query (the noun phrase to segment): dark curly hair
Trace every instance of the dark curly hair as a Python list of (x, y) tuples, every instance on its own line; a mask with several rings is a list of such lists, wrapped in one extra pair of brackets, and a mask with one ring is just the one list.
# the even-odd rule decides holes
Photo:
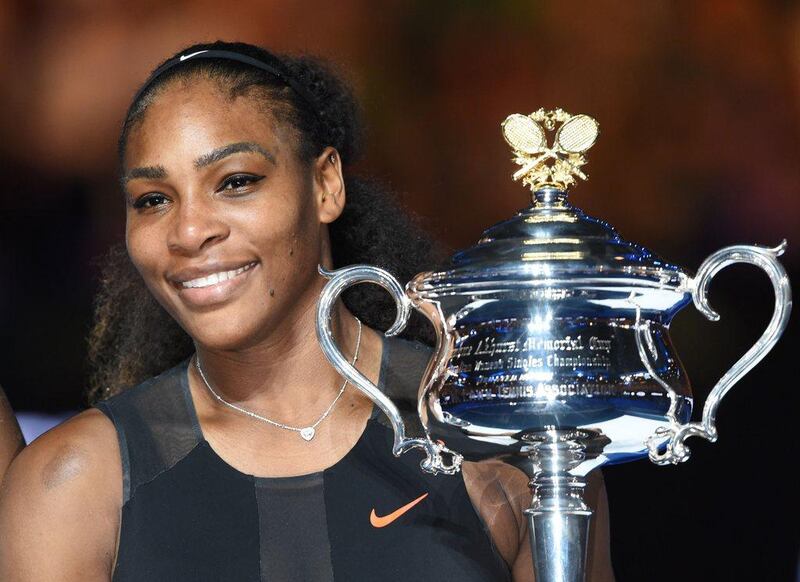
[[(358, 159), (363, 142), (359, 108), (350, 88), (328, 65), (317, 59), (276, 54), (250, 44), (219, 42), (190, 46), (167, 60), (165, 64), (181, 55), (207, 50), (232, 51), (270, 64), (305, 89), (302, 95), (276, 76), (253, 66), (221, 58), (189, 59), (149, 79), (128, 110), (119, 140), (119, 155), (122, 162), (130, 132), (141, 122), (149, 106), (172, 80), (205, 78), (218, 82), (231, 99), (244, 95), (256, 97), (266, 113), (295, 131), (299, 159), (309, 163), (328, 146), (335, 147), (345, 167)], [(89, 336), (90, 402), (113, 395), (169, 368), (190, 356), (194, 349), (191, 339), (151, 296), (123, 246), (118, 244), (101, 259), (100, 288), (96, 298), (94, 323)], [(385, 188), (375, 181), (356, 178), (345, 173), (347, 200), (343, 213), (329, 228), (334, 268), (363, 263), (383, 267), (403, 282), (439, 261), (441, 252)], [(368, 326), (385, 330), (392, 322), (395, 314), (393, 301), (384, 291), (372, 285), (361, 285), (347, 291), (343, 297), (345, 305)], [(432, 328), (422, 317), (413, 317), (403, 336), (428, 343), (432, 343)]]

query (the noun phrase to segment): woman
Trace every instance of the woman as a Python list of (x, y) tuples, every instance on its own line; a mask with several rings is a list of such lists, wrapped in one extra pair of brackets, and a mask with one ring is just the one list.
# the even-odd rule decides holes
[(19, 426), (2, 388), (0, 386), (0, 484), (5, 473), (14, 457), (21, 451), (24, 446), (24, 441)]
[[(326, 361), (315, 340), (315, 303), (324, 284), (316, 266), (335, 268), (351, 262), (377, 263), (407, 277), (418, 268), (419, 240), (374, 188), (344, 177), (343, 168), (357, 154), (356, 106), (347, 88), (316, 61), (276, 56), (250, 45), (219, 43), (189, 47), (158, 68), (133, 100), (119, 143), (127, 205), (126, 250), (150, 293), (183, 331), (173, 335), (135, 282), (113, 265), (107, 270), (93, 338), (93, 357), (101, 367), (102, 403), (41, 438), (14, 463), (0, 507), (0, 578), (7, 581), (58, 580), (434, 580), (444, 572), (465, 580), (532, 580), (531, 560), (522, 511), (530, 496), (523, 474), (500, 463), (468, 464), (461, 476), (432, 476), (421, 473), (414, 453), (395, 459), (390, 452), (390, 434), (369, 400), (347, 386)], [(361, 291), (336, 309), (334, 325), (341, 347), (367, 376), (394, 397), (412, 399), (429, 351), (422, 344), (384, 338), (371, 328), (394, 316), (390, 308), (379, 309)], [(609, 579), (604, 503), (598, 500), (598, 538), (591, 560), (598, 579)], [(121, 389), (172, 365), (170, 370), (132, 389)], [(595, 485), (594, 499), (603, 500), (602, 484)]]

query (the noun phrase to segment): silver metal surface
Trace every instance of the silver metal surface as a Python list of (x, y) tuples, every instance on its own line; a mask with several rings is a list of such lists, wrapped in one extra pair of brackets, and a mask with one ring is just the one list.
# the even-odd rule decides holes
[(434, 473), (454, 474), (460, 470), (462, 456), (451, 451), (441, 444), (432, 441), (427, 435), (422, 438), (406, 438), (405, 427), (399, 411), (389, 398), (347, 360), (336, 345), (331, 328), (331, 312), (339, 297), (347, 288), (356, 283), (369, 282), (379, 285), (387, 290), (396, 301), (397, 315), (394, 323), (386, 333), (387, 336), (397, 335), (407, 324), (410, 312), (410, 303), (399, 283), (387, 272), (379, 268), (367, 266), (354, 266), (331, 272), (319, 267), (319, 273), (330, 279), (323, 290), (318, 303), (316, 331), (322, 350), (331, 363), (343, 377), (373, 401), (384, 413), (391, 423), (394, 433), (393, 455), (397, 456), (413, 448), (422, 448), (427, 456), (421, 463), (421, 468), (427, 472)]
[[(599, 466), (650, 457), (657, 464), (677, 463), (689, 457), (684, 441), (692, 435), (716, 440), (715, 417), (719, 403), (731, 386), (764, 357), (787, 327), (792, 298), (786, 273), (778, 261), (786, 242), (773, 249), (741, 245), (719, 250), (702, 264), (695, 278), (644, 248), (624, 240), (609, 224), (589, 216), (567, 202), (567, 193), (553, 184), (554, 169), (529, 166), (545, 154), (577, 169), (584, 158), (563, 158), (565, 146), (583, 152), (597, 135), (597, 125), (559, 110), (510, 117), (502, 127), (530, 184), (545, 183), (533, 193), (533, 204), (510, 219), (487, 229), (476, 245), (458, 253), (441, 269), (416, 275), (404, 289), (391, 275), (375, 267), (355, 266), (335, 272), (321, 295), (318, 314), (318, 333), (323, 351), (340, 373), (379, 405), (395, 428), (394, 454), (419, 446), (427, 452), (426, 471), (456, 472), (462, 458), (443, 459), (456, 451), (470, 461), (497, 457), (526, 471), (534, 494), (528, 513), (537, 582), (579, 582), (584, 579), (587, 535), (591, 512), (582, 499), (586, 474)], [(438, 336), (434, 354), (420, 385), (418, 411), (427, 436), (408, 440), (397, 408), (338, 352), (330, 332), (330, 311), (343, 289), (363, 281), (381, 285), (393, 295), (399, 313), (387, 336), (404, 328), (412, 306), (431, 321)], [(707, 289), (715, 274), (728, 265), (744, 261), (766, 271), (775, 289), (775, 311), (764, 334), (715, 386), (705, 404), (701, 422), (691, 422), (693, 399), (688, 379), (668, 333), (672, 318), (691, 301), (709, 320), (719, 318), (707, 302)], [(561, 121), (566, 143), (549, 150), (540, 122), (550, 131)]]
[[(692, 404), (690, 385), (669, 337), (669, 325), (676, 312), (691, 301), (691, 278), (678, 268), (668, 264), (640, 246), (624, 241), (613, 228), (569, 205), (564, 192), (549, 188), (536, 192), (534, 204), (511, 219), (487, 230), (477, 245), (455, 255), (446, 269), (417, 275), (405, 289), (412, 304), (432, 322), (439, 335), (434, 361), (422, 386), (420, 403), (423, 421), (433, 439), (442, 441), (471, 460), (524, 454), (530, 436), (553, 430), (585, 430), (596, 436), (586, 447), (585, 459), (570, 469), (573, 475), (584, 475), (596, 466), (647, 457), (648, 442), (663, 447), (669, 436), (653, 436), (690, 417)], [(641, 359), (639, 346), (645, 333), (650, 359)]]
[(587, 483), (584, 477), (571, 475), (569, 471), (581, 463), (585, 456), (586, 442), (597, 436), (585, 431), (560, 431), (552, 430), (528, 438), (527, 458), (517, 464), (531, 477), (530, 485), (534, 493), (531, 505), (525, 512), (529, 521), (530, 540), (536, 580), (559, 581), (579, 581), (584, 579), (586, 570), (586, 551), (592, 510), (583, 502), (583, 493)]
[[(725, 267), (737, 263), (745, 263), (755, 265), (766, 272), (774, 288), (775, 302), (772, 316), (768, 326), (753, 346), (718, 381), (706, 399), (701, 422), (681, 423), (676, 416), (669, 428), (660, 428), (655, 435), (648, 440), (651, 461), (659, 465), (676, 464), (688, 460), (690, 451), (683, 441), (692, 436), (698, 436), (713, 442), (717, 441), (716, 415), (720, 402), (730, 389), (770, 351), (787, 327), (792, 305), (791, 291), (787, 273), (777, 258), (784, 253), (787, 243), (785, 239), (776, 248), (757, 246), (737, 245), (724, 248), (709, 256), (702, 264), (691, 286), (693, 301), (698, 310), (711, 321), (719, 321), (719, 316), (711, 307), (707, 298), (708, 287), (714, 276)], [(659, 444), (665, 435), (669, 438), (664, 453), (660, 452)]]

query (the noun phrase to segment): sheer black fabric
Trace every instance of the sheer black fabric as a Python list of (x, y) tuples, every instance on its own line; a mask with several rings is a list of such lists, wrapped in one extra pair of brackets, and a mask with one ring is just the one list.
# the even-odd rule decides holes
[[(203, 437), (189, 391), (187, 361), (170, 371), (97, 405), (116, 425), (122, 455), (125, 490), (115, 582), (289, 581), (439, 581), (445, 575), (463, 582), (510, 581), (509, 569), (497, 553), (470, 500), (461, 476), (429, 476), (419, 469), (420, 454), (411, 452), (396, 459), (391, 453), (392, 432), (383, 424), (382, 414), (374, 413), (358, 442), (340, 462), (320, 473), (288, 478), (259, 478), (243, 474), (220, 459)], [(388, 338), (384, 343), (380, 385), (397, 403), (410, 423), (415, 417), (417, 387), (431, 352), (426, 347), (401, 340)], [(386, 516), (416, 500), (415, 505), (384, 527), (374, 527), (369, 515)], [(418, 421), (410, 433), (422, 431)]]
[(277, 479), (256, 479), (256, 494), (260, 515), (261, 571), (262, 580), (310, 580), (316, 582), (330, 582), (334, 579), (326, 510), (323, 472), (310, 475)]

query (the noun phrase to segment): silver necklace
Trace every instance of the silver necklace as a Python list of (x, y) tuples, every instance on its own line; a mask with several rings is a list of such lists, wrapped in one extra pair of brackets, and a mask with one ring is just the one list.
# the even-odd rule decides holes
[[(296, 432), (306, 441), (311, 441), (315, 436), (317, 426), (326, 419), (343, 394), (348, 383), (347, 379), (344, 381), (336, 397), (318, 419), (311, 425), (304, 427), (296, 427), (288, 425), (275, 421), (232, 403), (224, 399), (214, 390), (204, 374), (200, 362), (199, 357), (195, 354), (195, 364), (199, 374), (210, 393), (222, 404), (245, 415), (273, 426), (286, 430)], [(360, 347), (362, 332), (362, 323), (357, 317), (358, 327), (358, 332), (356, 346), (352, 363), (353, 367), (357, 363)]]

